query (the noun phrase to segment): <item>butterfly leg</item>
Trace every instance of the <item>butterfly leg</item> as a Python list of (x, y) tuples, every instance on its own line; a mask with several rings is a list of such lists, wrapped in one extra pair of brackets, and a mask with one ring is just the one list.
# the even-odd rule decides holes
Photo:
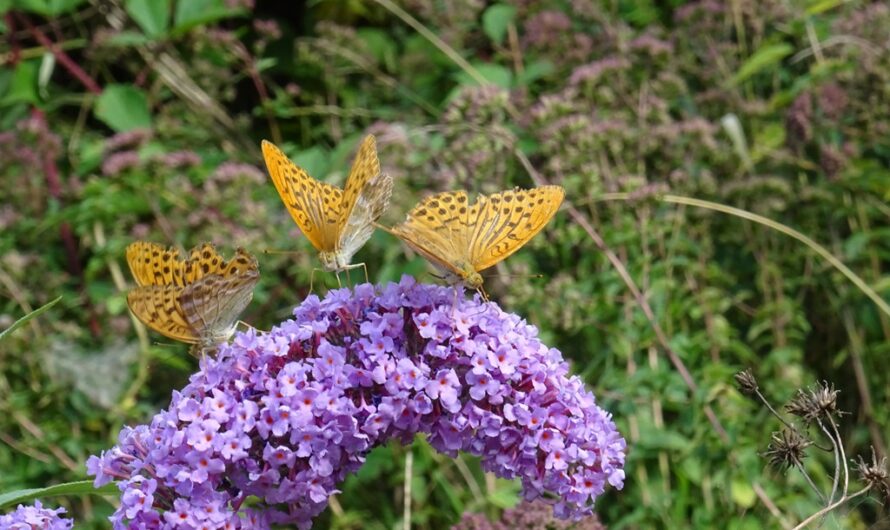
[(335, 271), (335, 275), (337, 280), (338, 286), (338, 288), (342, 288), (342, 283), (339, 275), (339, 271)]
[(308, 295), (313, 293), (314, 281), (314, 275), (316, 271), (324, 272), (324, 270), (319, 268), (313, 268), (311, 272), (310, 279), (310, 287)]

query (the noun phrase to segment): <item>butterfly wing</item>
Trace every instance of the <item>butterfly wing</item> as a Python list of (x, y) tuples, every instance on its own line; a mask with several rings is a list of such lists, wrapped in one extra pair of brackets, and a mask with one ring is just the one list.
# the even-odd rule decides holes
[(469, 258), (467, 238), (472, 226), (469, 222), (472, 208), (468, 205), (467, 194), (463, 191), (438, 193), (423, 200), (408, 213), (406, 221), (388, 230), (401, 239), (432, 263), (444, 271), (463, 277)]
[(252, 299), (253, 290), (259, 278), (258, 270), (254, 268), (243, 273), (227, 277), (216, 274), (206, 275), (184, 289), (181, 295), (180, 301), (183, 313), (190, 326), (195, 329), (203, 342), (215, 343), (227, 340), (232, 334), (239, 316)]
[(319, 251), (334, 251), (338, 242), (340, 223), (343, 212), (341, 205), (343, 201), (343, 191), (336, 187), (313, 179), (301, 168), (296, 165), (278, 148), (270, 142), (264, 140), (261, 145), (267, 169), (280, 196), (292, 218), (313, 246)]
[(388, 206), (393, 186), (392, 178), (385, 174), (379, 174), (365, 184), (364, 188), (357, 198), (349, 216), (341, 230), (339, 246), (340, 259), (341, 263), (349, 263), (352, 257), (367, 241), (373, 233), (376, 221), (380, 218)]
[(214, 245), (210, 243), (205, 243), (195, 247), (189, 252), (189, 257), (184, 263), (184, 276), (186, 284), (190, 284), (208, 275), (214, 274), (226, 277), (247, 272), (252, 269), (256, 270), (258, 266), (255, 258), (241, 248), (237, 249), (234, 257), (226, 261), (217, 251)]
[(150, 242), (138, 241), (127, 246), (126, 253), (126, 258), (136, 283), (140, 286), (155, 285), (184, 285), (183, 262), (179, 257), (179, 251), (174, 248), (165, 248)]
[(468, 219), (468, 224), (473, 227), (468, 243), (470, 263), (477, 272), (488, 268), (509, 256), (520, 248), (539, 232), (555, 214), (563, 200), (565, 192), (561, 186), (550, 185), (527, 190), (511, 190), (479, 198)]
[(180, 296), (185, 288), (174, 285), (146, 285), (137, 287), (129, 292), (127, 298), (128, 305), (133, 314), (142, 322), (151, 329), (156, 331), (169, 338), (183, 342), (193, 344), (199, 342), (200, 337), (187, 320), (180, 304)]

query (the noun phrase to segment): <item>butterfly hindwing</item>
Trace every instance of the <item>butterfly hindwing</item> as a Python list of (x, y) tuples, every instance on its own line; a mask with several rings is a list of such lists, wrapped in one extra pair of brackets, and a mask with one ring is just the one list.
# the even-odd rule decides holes
[(340, 220), (343, 214), (340, 206), (343, 199), (343, 193), (339, 188), (316, 180), (309, 176), (307, 172), (292, 162), (280, 149), (270, 142), (264, 140), (261, 145), (267, 169), (280, 196), (292, 218), (313, 246), (319, 251), (333, 251), (337, 246)]
[(179, 297), (184, 288), (176, 285), (146, 285), (137, 287), (129, 292), (127, 298), (129, 308), (138, 319), (151, 329), (160, 333), (168, 338), (192, 344), (199, 342), (199, 336), (186, 319), (179, 301)]
[(542, 229), (556, 213), (564, 198), (564, 189), (559, 186), (543, 186), (529, 190), (516, 189), (481, 197), (477, 203), (479, 209), (468, 221), (474, 228), (469, 242), (469, 258), (476, 272), (489, 268), (518, 250)]
[(350, 261), (352, 256), (364, 245), (371, 236), (375, 228), (375, 223), (382, 215), (388, 206), (393, 186), (392, 178), (385, 174), (378, 174), (372, 179), (366, 182), (362, 191), (358, 196), (349, 216), (341, 230), (340, 240), (338, 248), (345, 262)]
[(226, 340), (232, 333), (238, 317), (252, 299), (253, 290), (259, 278), (258, 270), (255, 269), (226, 277), (216, 274), (210, 274), (185, 287), (179, 299), (185, 318), (189, 324), (205, 342), (212, 343)]

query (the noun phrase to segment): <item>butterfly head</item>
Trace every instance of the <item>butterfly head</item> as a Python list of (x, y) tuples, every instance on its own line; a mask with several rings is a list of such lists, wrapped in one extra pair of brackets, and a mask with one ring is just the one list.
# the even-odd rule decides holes
[(323, 251), (319, 252), (319, 257), (323, 267), (327, 271), (339, 271), (343, 270), (349, 266), (351, 260), (351, 256), (345, 255), (342, 251), (338, 251)]
[(483, 278), (471, 265), (467, 264), (463, 268), (462, 266), (459, 273), (462, 281), (466, 286), (477, 291), (481, 291), (483, 284)]

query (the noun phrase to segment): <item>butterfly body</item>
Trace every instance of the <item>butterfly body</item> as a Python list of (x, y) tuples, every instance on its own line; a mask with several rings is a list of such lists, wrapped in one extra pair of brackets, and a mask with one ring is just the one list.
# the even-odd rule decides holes
[(138, 286), (128, 293), (128, 305), (135, 316), (150, 328), (169, 338), (198, 346), (201, 351), (225, 341), (234, 333), (238, 316), (252, 299), (253, 289), (260, 277), (256, 259), (240, 248), (231, 260), (223, 259), (211, 244), (200, 245), (191, 250), (187, 259), (180, 259), (177, 250), (164, 248), (152, 243), (136, 242), (127, 247), (126, 257)]
[(473, 289), (481, 291), (483, 282), (480, 272), (496, 264), (516, 251), (541, 230), (557, 211), (564, 197), (564, 189), (559, 186), (545, 186), (528, 190), (515, 189), (486, 196), (481, 194), (474, 204), (470, 204), (465, 191), (438, 193), (423, 200), (408, 213), (404, 222), (386, 230), (400, 238), (445, 274), (446, 279), (454, 283), (460, 282)]
[(278, 192), (293, 220), (318, 252), (323, 268), (328, 271), (340, 271), (356, 267), (351, 264), (352, 257), (365, 244), (372, 234), (377, 221), (388, 205), (392, 190), (392, 178), (381, 173), (374, 136), (369, 135), (362, 142), (343, 189), (315, 180), (304, 170), (296, 165), (275, 145), (267, 141), (261, 143), (267, 169)]

